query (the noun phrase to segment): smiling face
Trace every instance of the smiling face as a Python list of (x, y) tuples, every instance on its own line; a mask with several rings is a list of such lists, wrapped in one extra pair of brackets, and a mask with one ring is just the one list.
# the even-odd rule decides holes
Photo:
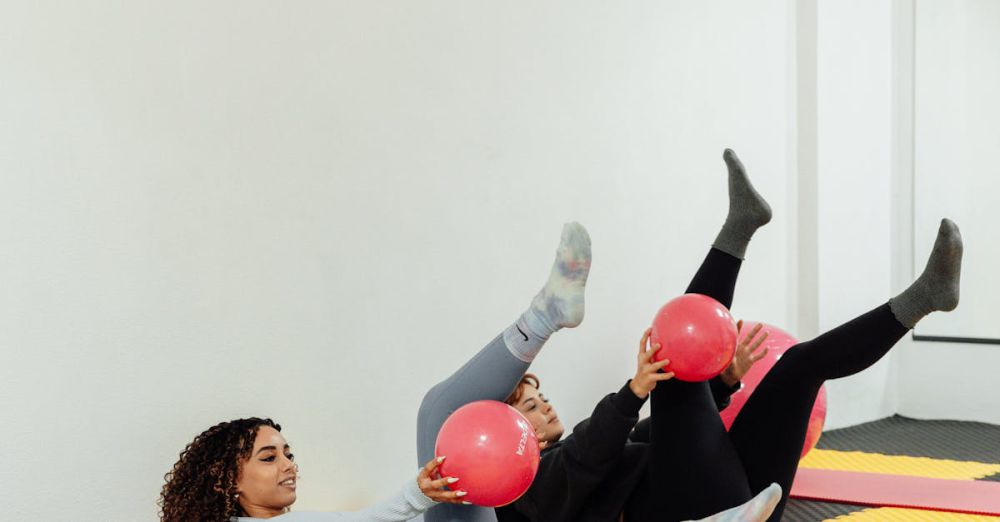
[(529, 382), (522, 381), (519, 385), (519, 398), (511, 405), (525, 416), (533, 426), (540, 442), (554, 442), (559, 440), (564, 432), (564, 428), (554, 409), (538, 388)]
[(239, 502), (244, 511), (251, 517), (268, 518), (284, 513), (296, 499), (297, 465), (293, 462), (294, 457), (286, 441), (279, 431), (265, 424), (258, 429), (254, 445), (249, 458), (240, 462), (240, 470), (236, 485), (239, 493)]

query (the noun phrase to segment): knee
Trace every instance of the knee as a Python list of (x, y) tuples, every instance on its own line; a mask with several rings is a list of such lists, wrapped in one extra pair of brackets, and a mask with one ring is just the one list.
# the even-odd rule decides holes
[(781, 371), (779, 372), (793, 371), (799, 366), (803, 364), (809, 357), (809, 342), (802, 342), (791, 347), (783, 353), (778, 355), (778, 359), (771, 371)]
[(433, 456), (434, 446), (438, 431), (450, 412), (446, 410), (446, 405), (440, 400), (441, 394), (437, 385), (426, 393), (421, 402), (417, 416), (417, 433), (418, 455), (422, 463)]
[(418, 423), (423, 423), (425, 419), (432, 417), (434, 412), (438, 409), (437, 406), (440, 402), (439, 399), (441, 395), (441, 384), (438, 384), (428, 390), (423, 397), (418, 410)]

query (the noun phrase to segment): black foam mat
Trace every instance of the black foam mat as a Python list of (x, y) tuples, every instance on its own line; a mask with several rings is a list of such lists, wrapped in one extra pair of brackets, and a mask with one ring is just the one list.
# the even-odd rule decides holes
[(809, 501), (796, 499), (788, 499), (782, 519), (783, 521), (798, 522), (806, 522), (821, 521), (835, 518), (839, 516), (848, 514), (866, 509), (866, 506)]
[[(824, 432), (818, 444), (817, 448), (842, 451), (859, 451), (889, 455), (899, 455), (991, 463), (1000, 463), (1000, 426), (985, 423), (942, 420), (918, 420), (900, 416), (893, 416), (888, 418), (851, 427)], [(853, 505), (790, 499), (781, 520), (789, 522), (817, 522), (831, 519), (868, 508)], [(1000, 473), (979, 479), (1000, 482)]]
[(898, 416), (888, 418), (851, 427), (830, 431), (823, 434), (817, 446), (823, 449), (846, 451), (860, 451), (890, 455), (899, 455), (991, 463), (1000, 463), (1000, 426), (985, 423), (941, 420), (919, 420)]

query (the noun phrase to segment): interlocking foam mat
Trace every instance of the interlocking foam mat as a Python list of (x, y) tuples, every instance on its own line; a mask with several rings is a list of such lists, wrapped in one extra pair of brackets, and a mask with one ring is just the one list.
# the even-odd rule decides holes
[[(982, 423), (953, 421), (922, 421), (896, 416), (886, 419), (824, 433), (817, 446), (801, 463), (799, 479), (782, 519), (791, 522), (810, 522), (832, 520), (938, 521), (1000, 521), (1000, 517), (974, 513), (997, 513), (1000, 489), (1000, 426)], [(823, 501), (794, 498), (798, 494)], [(952, 510), (914, 509), (936, 507)]]

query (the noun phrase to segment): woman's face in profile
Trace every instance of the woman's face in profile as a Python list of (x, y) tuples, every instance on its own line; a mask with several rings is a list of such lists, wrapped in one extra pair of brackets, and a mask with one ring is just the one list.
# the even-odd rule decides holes
[(248, 515), (256, 517), (269, 517), (283, 513), (296, 499), (297, 468), (289, 446), (280, 432), (269, 426), (261, 426), (258, 430), (250, 457), (241, 463), (237, 486), (240, 504)]
[(559, 440), (564, 432), (564, 428), (554, 409), (545, 397), (533, 385), (526, 383), (521, 383), (522, 395), (518, 403), (513, 406), (526, 417), (535, 429), (540, 442), (554, 442)]

